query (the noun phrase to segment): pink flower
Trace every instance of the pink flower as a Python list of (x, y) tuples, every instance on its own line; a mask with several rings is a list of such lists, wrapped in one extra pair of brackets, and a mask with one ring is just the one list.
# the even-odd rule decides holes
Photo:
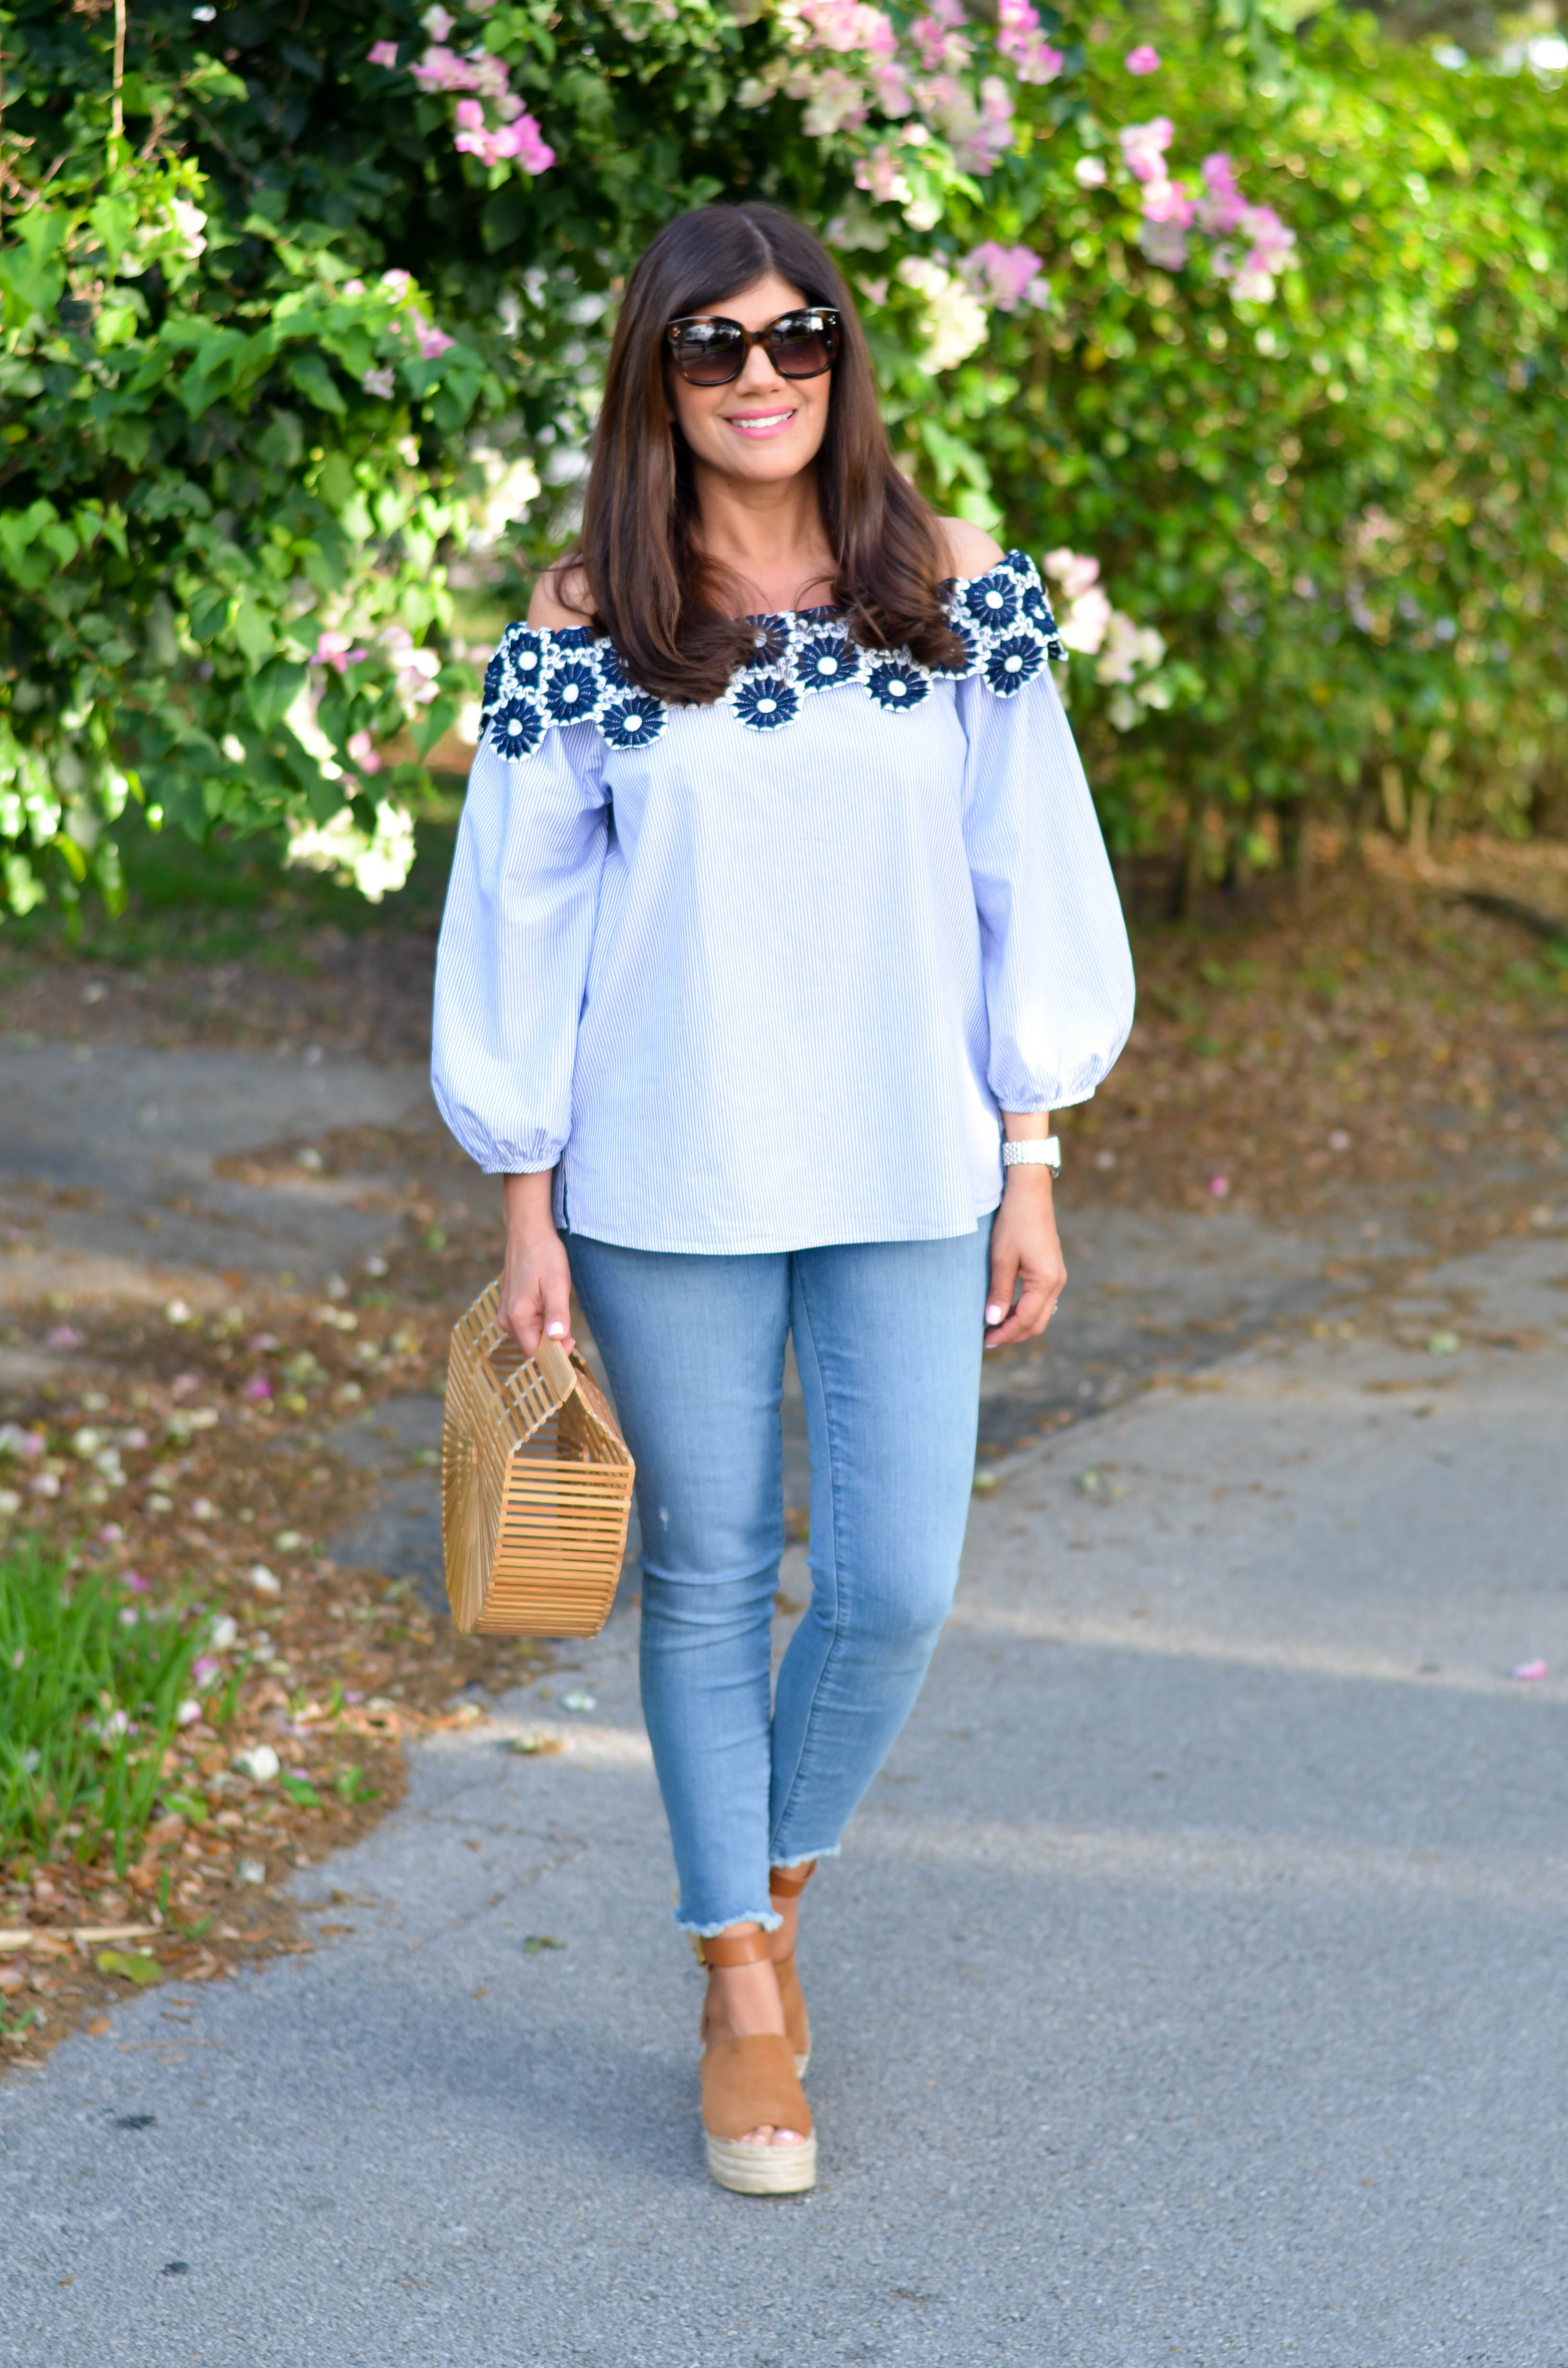
[(363, 662), (369, 654), (364, 647), (355, 648), (350, 645), (349, 637), (335, 631), (324, 630), (319, 633), (317, 645), (312, 655), (312, 663), (327, 665), (341, 675), (350, 666)]
[(873, 59), (890, 59), (896, 53), (897, 33), (892, 22), (881, 10), (857, 0), (800, 0), (800, 17), (812, 35), (812, 46), (843, 53), (856, 52)]
[(1139, 181), (1146, 183), (1166, 178), (1164, 156), (1174, 137), (1175, 127), (1170, 120), (1161, 117), (1148, 122), (1124, 126), (1118, 136), (1128, 168)]
[(371, 64), (391, 70), (396, 68), (398, 61), (398, 44), (390, 40), (381, 40), (372, 45), (368, 53), (368, 60)]
[(1222, 1199), (1228, 1196), (1231, 1190), (1231, 1181), (1227, 1175), (1221, 1173), (1210, 1177), (1207, 1188), (1210, 1196), (1217, 1199)]
[(345, 299), (358, 298), (366, 293), (366, 283), (360, 279), (353, 278), (345, 283), (340, 292)]
[(942, 0), (942, 5), (915, 21), (910, 33), (919, 51), (921, 63), (928, 73), (964, 63), (970, 55), (972, 45), (961, 28), (964, 22), (962, 10), (952, 6), (950, 0)]
[(382, 759), (376, 751), (369, 732), (361, 729), (351, 735), (347, 744), (348, 753), (362, 772), (372, 776), (382, 768)]
[(134, 1569), (128, 1569), (120, 1575), (120, 1585), (129, 1591), (140, 1594), (151, 1592), (151, 1582)]
[(903, 119), (914, 110), (904, 68), (895, 61), (874, 67), (870, 76), (876, 106), (882, 114), (892, 119)]
[(396, 267), (382, 273), (381, 282), (381, 287), (395, 299), (401, 299), (412, 286), (412, 275), (405, 269)]
[(273, 1394), (270, 1383), (265, 1374), (256, 1373), (244, 1385), (240, 1395), (244, 1402), (260, 1403), (270, 1399)]
[(1174, 224), (1184, 230), (1191, 225), (1195, 209), (1183, 183), (1162, 180), (1151, 184), (1145, 190), (1142, 207), (1143, 218), (1150, 222)]
[(1206, 196), (1199, 201), (1198, 215), (1202, 227), (1213, 234), (1225, 234), (1239, 226), (1246, 204), (1239, 188), (1233, 162), (1226, 152), (1216, 152), (1204, 158), (1200, 170)]
[(891, 202), (900, 188), (903, 179), (898, 161), (885, 142), (877, 145), (868, 156), (858, 163), (855, 173), (856, 186), (880, 203)]
[(392, 367), (388, 365), (368, 369), (361, 380), (362, 390), (370, 394), (383, 400), (391, 400), (395, 391), (395, 376)]
[(1030, 0), (998, 0), (998, 27), (996, 44), (999, 53), (1012, 63), (1020, 81), (1028, 84), (1048, 84), (1059, 75), (1065, 62), (1064, 54), (1051, 47), (1042, 33), (1038, 12)]
[(113, 1521), (104, 1524), (97, 1533), (97, 1542), (104, 1544), (115, 1544), (121, 1541), (124, 1533), (121, 1525)]
[(1024, 245), (1006, 247), (989, 240), (975, 248), (960, 262), (960, 274), (971, 291), (999, 310), (1011, 313), (1025, 302), (1043, 306), (1050, 293), (1042, 276), (1042, 258)]
[(71, 1326), (62, 1324), (52, 1328), (46, 1338), (46, 1347), (52, 1350), (62, 1351), (73, 1349), (82, 1345), (82, 1338)]
[(221, 1673), (221, 1665), (217, 1659), (210, 1656), (204, 1656), (197, 1660), (191, 1673), (198, 1685), (207, 1685)]
[(473, 88), (478, 85), (474, 65), (442, 43), (434, 43), (410, 69), (416, 82), (427, 92)]
[(1136, 46), (1128, 55), (1124, 61), (1127, 71), (1135, 75), (1147, 75), (1159, 70), (1161, 60), (1159, 53), (1153, 46), (1146, 43)]
[(437, 327), (428, 324), (415, 313), (412, 316), (421, 358), (427, 359), (440, 358), (455, 342), (454, 338)]
[(181, 1702), (176, 1710), (176, 1726), (184, 1728), (199, 1724), (203, 1713), (200, 1703), (192, 1697)]
[(555, 152), (543, 141), (538, 121), (525, 111), (493, 131), (484, 127), (482, 109), (476, 100), (459, 101), (456, 112), (460, 127), (453, 142), (459, 151), (472, 154), (486, 167), (515, 158), (530, 176), (543, 173), (555, 162)]

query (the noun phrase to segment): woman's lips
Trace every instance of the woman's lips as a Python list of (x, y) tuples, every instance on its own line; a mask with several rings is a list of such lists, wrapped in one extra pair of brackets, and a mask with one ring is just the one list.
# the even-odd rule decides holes
[(725, 423), (733, 430), (751, 439), (757, 440), (781, 433), (791, 425), (796, 415), (793, 407), (784, 410), (749, 415), (729, 416)]

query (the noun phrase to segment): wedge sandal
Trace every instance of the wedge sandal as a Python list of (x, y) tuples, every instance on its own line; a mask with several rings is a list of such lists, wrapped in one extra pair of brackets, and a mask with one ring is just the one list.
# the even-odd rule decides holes
[[(710, 2176), (723, 2189), (743, 2194), (782, 2194), (806, 2192), (816, 2184), (817, 2146), (811, 2113), (796, 2072), (790, 2040), (780, 2034), (753, 2034), (709, 2046), (701, 2061), (701, 2115)], [(760, 1962), (769, 1956), (767, 1933), (757, 1930), (748, 1933), (722, 1933), (701, 1942), (704, 1964), (723, 1966)], [(786, 2146), (746, 2140), (745, 2133), (763, 2125), (800, 2131), (799, 2142)]]
[[(788, 2037), (793, 2055), (797, 2075), (803, 2079), (810, 2060), (811, 2044), (809, 2021), (796, 1964), (794, 1952), (785, 1958), (774, 1960)], [(769, 1869), (769, 1891), (773, 1904), (797, 1897), (815, 1873), (815, 1860), (800, 1866)]]

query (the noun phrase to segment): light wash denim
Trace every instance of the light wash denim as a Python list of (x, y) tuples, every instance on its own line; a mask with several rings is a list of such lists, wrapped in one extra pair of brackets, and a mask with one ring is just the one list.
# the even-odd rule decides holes
[[(972, 1482), (991, 1219), (968, 1236), (749, 1255), (649, 1253), (571, 1235), (570, 1265), (635, 1461), (642, 1544), (642, 1694), (680, 1882), (679, 1926), (706, 1936), (744, 1919), (773, 1928), (767, 1870), (831, 1853), (911, 1710), (952, 1600)], [(812, 1600), (786, 1653), (770, 1713), (770, 1624), (783, 1541), (781, 1398), (786, 1339), (793, 1332), (813, 1467), (809, 1526)]]

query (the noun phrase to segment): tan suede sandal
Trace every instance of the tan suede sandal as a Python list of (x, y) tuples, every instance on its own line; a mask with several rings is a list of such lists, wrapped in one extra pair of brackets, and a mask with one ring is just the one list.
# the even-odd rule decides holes
[[(816, 2185), (817, 2146), (811, 2113), (794, 2067), (790, 2042), (779, 2034), (752, 2034), (708, 2047), (701, 2062), (701, 2115), (710, 2176), (722, 2188), (739, 2193), (771, 2194), (804, 2192)], [(702, 1940), (704, 1964), (723, 1966), (759, 1962), (768, 1957), (767, 1934), (756, 1930), (749, 1933), (725, 1933)], [(745, 2140), (746, 2132), (764, 2125), (800, 2131), (801, 2141), (788, 2146)]]
[[(797, 2076), (803, 2078), (810, 2061), (811, 2043), (809, 2022), (793, 1951), (788, 1957), (774, 1960), (788, 2037), (793, 2053)], [(815, 1873), (815, 1860), (800, 1866), (769, 1869), (770, 1898), (774, 1904), (798, 1896)]]

